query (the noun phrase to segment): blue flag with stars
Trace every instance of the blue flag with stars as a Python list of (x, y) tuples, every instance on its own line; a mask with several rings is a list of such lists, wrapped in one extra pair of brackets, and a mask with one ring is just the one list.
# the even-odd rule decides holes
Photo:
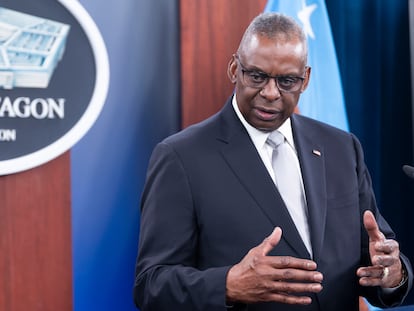
[(332, 34), (324, 0), (269, 0), (265, 8), (265, 12), (275, 11), (283, 13), (296, 19), (298, 23), (302, 26), (307, 36), (309, 49), (308, 64), (311, 68), (311, 72), (310, 81), (307, 89), (301, 96), (299, 103), (299, 113), (347, 131), (349, 130), (338, 64)]

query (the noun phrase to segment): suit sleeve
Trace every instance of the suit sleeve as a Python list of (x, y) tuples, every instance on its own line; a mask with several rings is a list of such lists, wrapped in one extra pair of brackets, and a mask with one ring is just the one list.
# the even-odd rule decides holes
[(136, 269), (134, 292), (135, 303), (142, 311), (151, 310), (161, 311), (166, 310), (225, 310), (225, 287), (226, 277), (229, 267), (222, 267), (212, 268), (202, 271), (197, 268), (198, 230), (196, 214), (193, 205), (191, 184), (179, 157), (170, 145), (161, 142), (155, 149), (150, 161), (146, 182), (141, 201), (141, 214), (140, 239)]
[[(374, 214), (381, 232), (389, 239), (396, 239), (395, 234), (389, 225), (378, 210), (372, 188), (372, 183), (370, 175), (364, 161), (362, 148), (357, 138), (352, 135), (357, 156), (357, 169), (359, 189), (359, 201), (361, 213), (361, 224), (362, 222), (363, 213), (367, 210), (371, 210)], [(380, 287), (366, 287), (360, 286), (360, 295), (367, 298), (370, 303), (376, 306), (383, 307), (394, 307), (400, 305), (407, 295), (412, 286), (413, 276), (412, 266), (406, 256), (401, 253), (400, 257), (407, 273), (408, 281), (405, 285), (397, 289), (391, 294), (386, 294), (386, 296)], [(371, 265), (369, 250), (369, 240), (365, 228), (361, 225), (362, 249), (361, 266), (366, 266)]]

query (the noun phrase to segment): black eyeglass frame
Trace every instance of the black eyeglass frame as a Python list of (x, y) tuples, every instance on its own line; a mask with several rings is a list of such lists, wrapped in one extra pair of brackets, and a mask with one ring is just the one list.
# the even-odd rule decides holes
[[(287, 75), (280, 75), (272, 76), (264, 72), (257, 70), (253, 70), (247, 69), (241, 61), (238, 54), (234, 54), (235, 59), (237, 60), (240, 65), (243, 76), (243, 80), (244, 84), (250, 87), (257, 89), (262, 89), (268, 84), (270, 79), (275, 79), (276, 85), (280, 92), (291, 93), (298, 92), (301, 88), (306, 77)], [(254, 76), (262, 78), (264, 80), (261, 82), (254, 82), (246, 80), (245, 76), (247, 73), (250, 77)], [(280, 81), (286, 81), (286, 79), (294, 83), (290, 88), (286, 89), (287, 86), (280, 85)], [(305, 71), (310, 67), (306, 66)]]

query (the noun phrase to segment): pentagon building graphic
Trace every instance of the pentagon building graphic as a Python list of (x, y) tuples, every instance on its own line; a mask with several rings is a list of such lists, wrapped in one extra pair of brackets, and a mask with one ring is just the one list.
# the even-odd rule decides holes
[(70, 26), (65, 24), (0, 7), (0, 88), (9, 89), (16, 87), (39, 88), (46, 88), (57, 65), (64, 53), (66, 41), (69, 32)]

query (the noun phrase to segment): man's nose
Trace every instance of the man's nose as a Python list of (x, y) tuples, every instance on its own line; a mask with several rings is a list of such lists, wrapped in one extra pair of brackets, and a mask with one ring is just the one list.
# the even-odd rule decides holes
[(281, 93), (277, 85), (277, 82), (275, 78), (269, 78), (268, 82), (267, 83), (262, 89), (260, 93), (262, 96), (270, 100), (274, 100), (278, 99), (281, 95)]

